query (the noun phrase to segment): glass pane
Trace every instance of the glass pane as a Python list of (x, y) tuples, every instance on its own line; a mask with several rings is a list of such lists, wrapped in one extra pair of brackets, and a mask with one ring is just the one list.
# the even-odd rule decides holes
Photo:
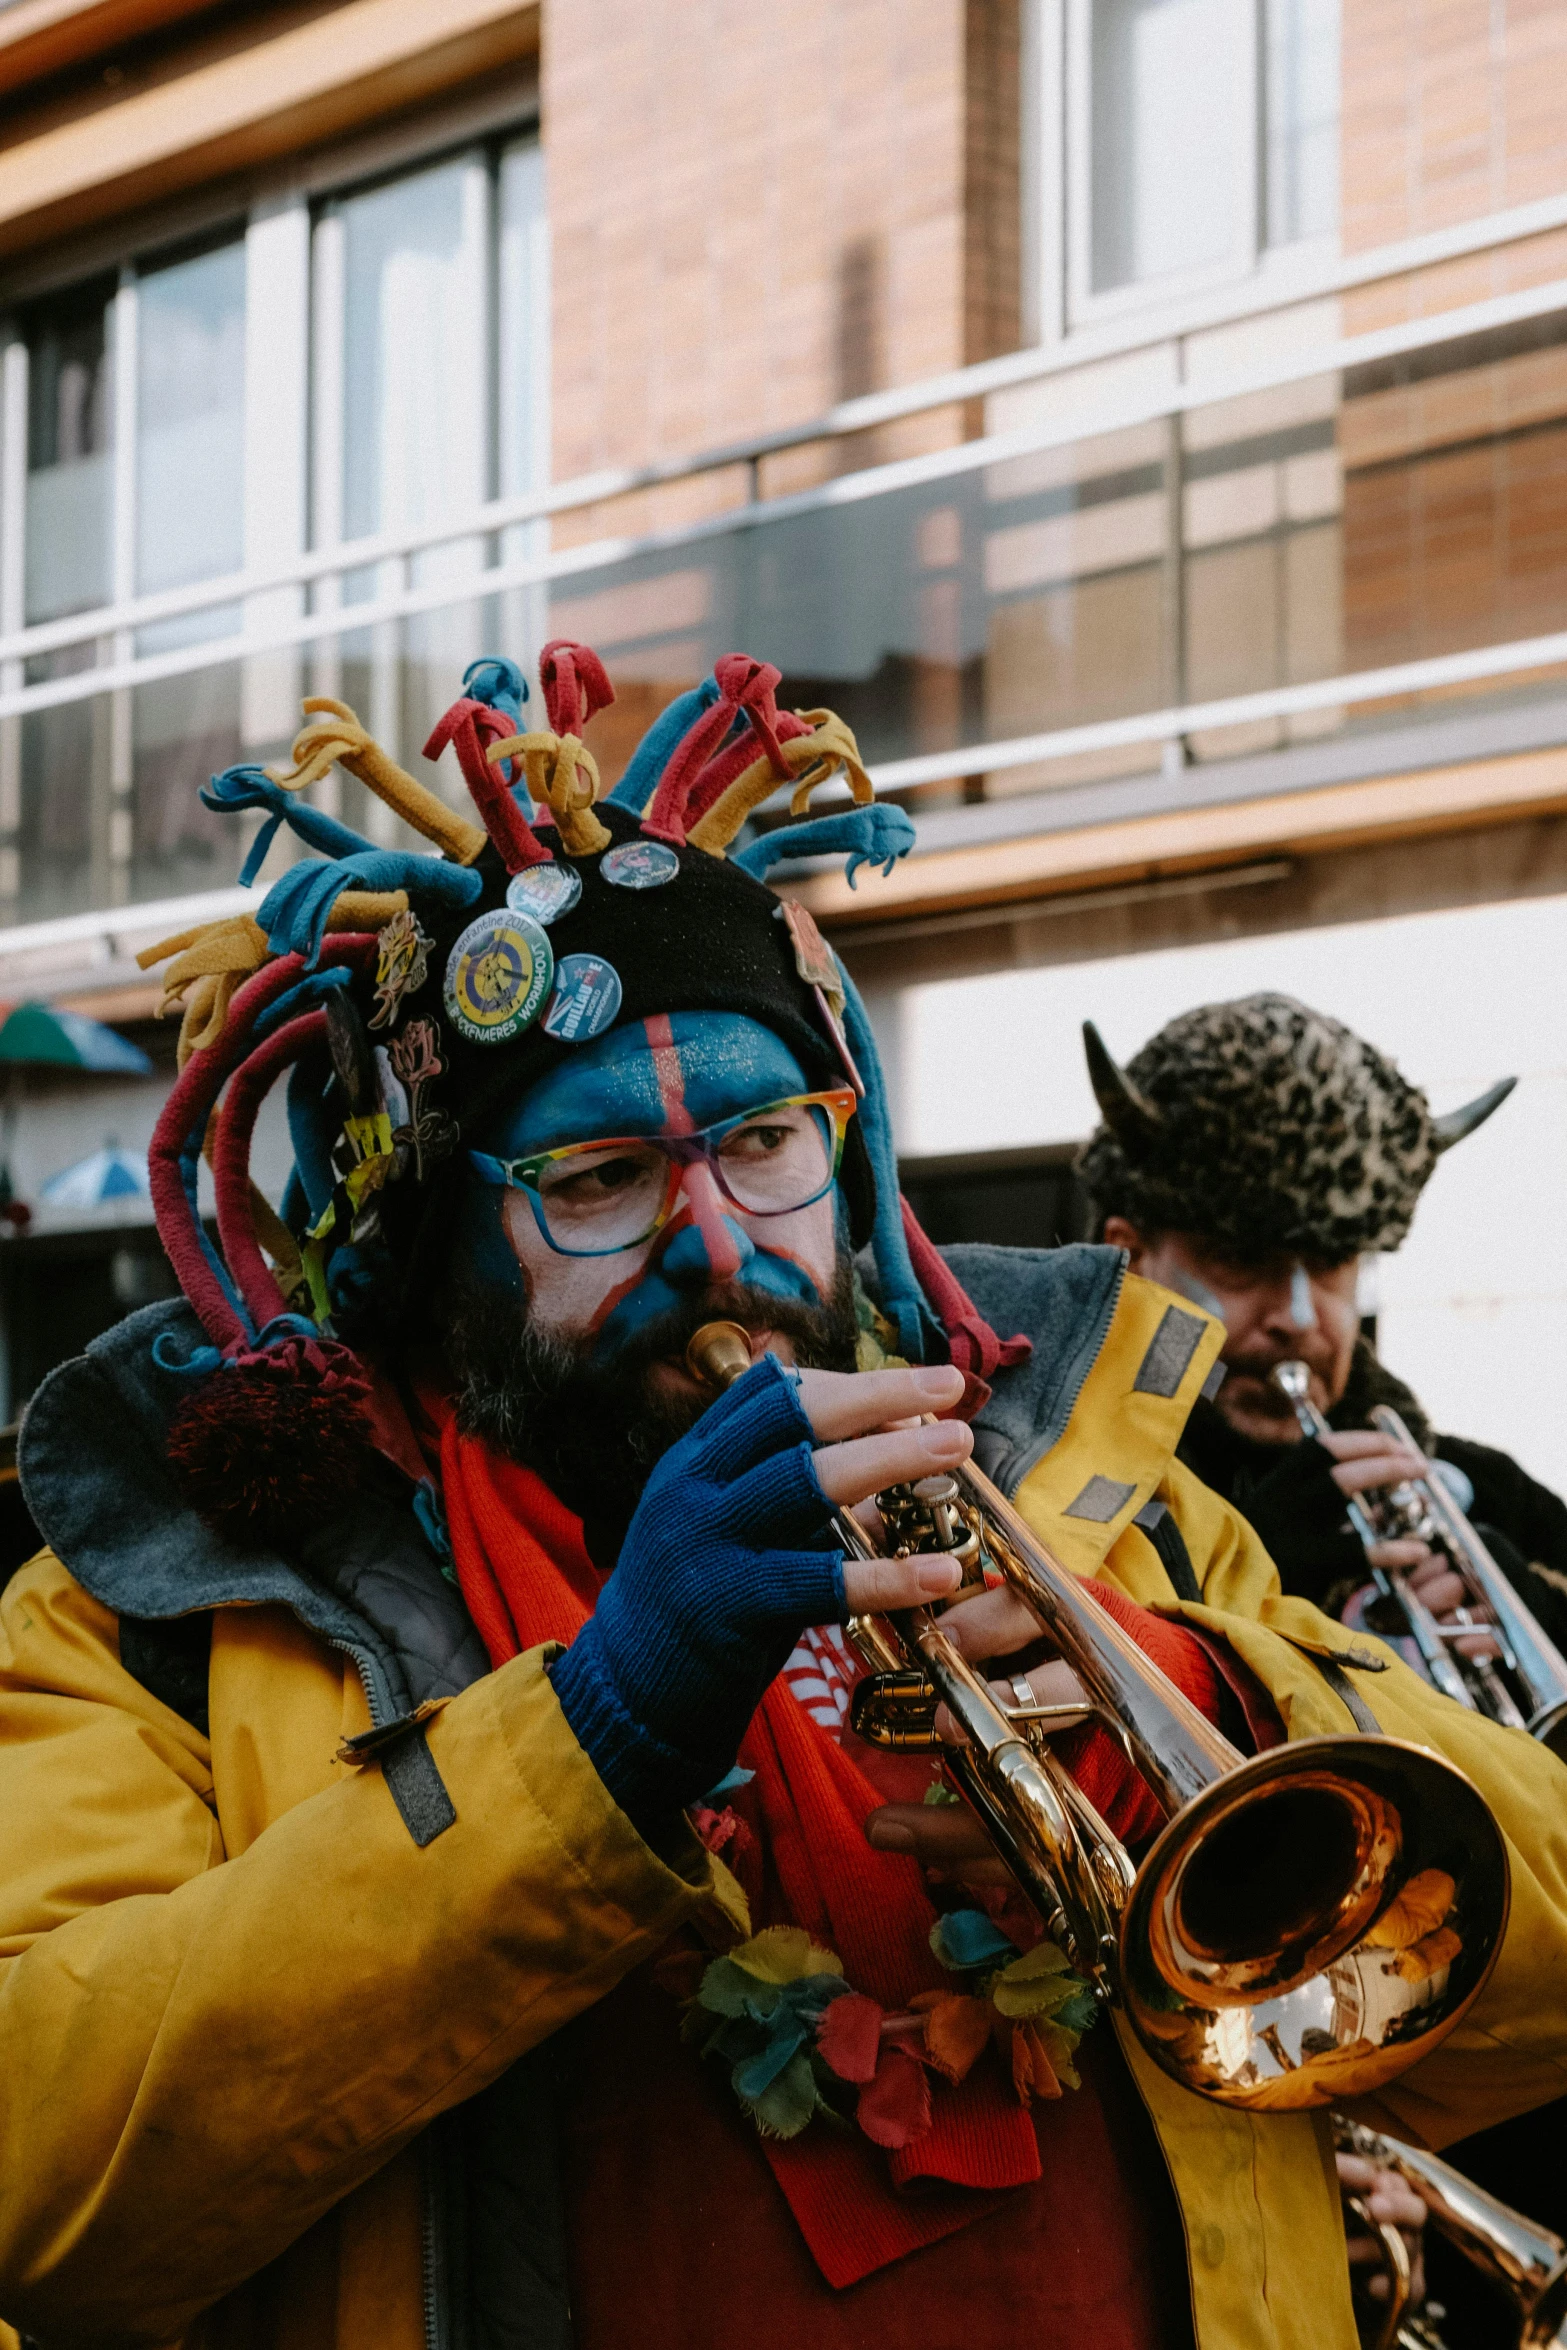
[(233, 879), (249, 829), (242, 818), (214, 814), (202, 805), (198, 793), (210, 777), (243, 757), (239, 720), (239, 667), (229, 663), (186, 675), (136, 688), (133, 709), (133, 827), (131, 897), (140, 900), (227, 886)]
[[(501, 154), (498, 177), (497, 493), (504, 498), (546, 486), (551, 477), (548, 388), (549, 318), (549, 255), (543, 158), (536, 138), (513, 143)], [(493, 600), (490, 640), (532, 675), (549, 632), (547, 591), (541, 586), (508, 590)], [(550, 523), (542, 519), (513, 525), (499, 536), (500, 560), (508, 562), (537, 558), (548, 552)]]
[(486, 174), (481, 164), (464, 159), (394, 181), (341, 204), (345, 244), (343, 533), (349, 538), (444, 519), (479, 501), (487, 489), (484, 441), (485, 272), (483, 248)]
[(1231, 0), (1093, 0), (1091, 82), (1092, 283), (1095, 291), (1143, 282), (1222, 262), (1238, 247), (1236, 198), (1250, 125), (1238, 60), (1238, 26)]
[[(20, 725), (20, 800), (18, 838), (21, 919), (44, 920), (103, 902), (107, 887), (106, 840), (95, 837), (95, 812), (105, 807), (108, 766), (108, 706), (101, 696), (26, 714)], [(74, 647), (25, 665), (25, 680), (29, 685), (90, 667), (94, 647)]]
[(531, 138), (507, 148), (500, 160), (498, 195), (498, 495), (518, 495), (547, 481), (549, 474), (546, 359), (548, 326), (548, 252), (542, 156), (537, 141)]
[(852, 725), (867, 759), (893, 759), (1122, 715), (1167, 699), (1163, 572), (1167, 518), (1162, 436), (1155, 426), (837, 508), (829, 507), (559, 581), (551, 600), (548, 634), (582, 636), (604, 654), (618, 697), (597, 748), (607, 775), (631, 746), (613, 720), (624, 707), (643, 727), (661, 705), (733, 645), (762, 645), (786, 675), (780, 699), (789, 707), (832, 706)]
[(1345, 378), (1340, 434), (1345, 466), (1344, 495), (1347, 667), (1368, 668), (1555, 632), (1567, 624), (1567, 314), (1467, 339), (1446, 349), (1355, 371)]
[(112, 375), (110, 325), (113, 281), (101, 280), (42, 305), (27, 318), (25, 331), (29, 354), (29, 406), (25, 586), (26, 618), (39, 622), (107, 602), (111, 591), (111, 505)]
[(239, 570), (243, 565), (245, 290), (245, 244), (236, 241), (145, 275), (140, 279), (137, 332), (137, 588), (150, 593)]
[(1265, 0), (1267, 138), (1266, 242), (1272, 246), (1333, 233), (1339, 214), (1340, 22), (1338, 0)]
[[(493, 177), (483, 157), (474, 153), (384, 184), (332, 207), (343, 237), (341, 533), (348, 539), (463, 518), (489, 494), (491, 256)], [(458, 604), (429, 615), (378, 627), (346, 643), (341, 690), (372, 726), (409, 756), (420, 745), (451, 694), (480, 632), (475, 606)], [(347, 575), (343, 595), (349, 604), (411, 586), (460, 583), (480, 565), (482, 542), (468, 537)], [(373, 837), (390, 837), (391, 818), (376, 806), (363, 811)], [(442, 775), (457, 790), (456, 764), (449, 761)]]

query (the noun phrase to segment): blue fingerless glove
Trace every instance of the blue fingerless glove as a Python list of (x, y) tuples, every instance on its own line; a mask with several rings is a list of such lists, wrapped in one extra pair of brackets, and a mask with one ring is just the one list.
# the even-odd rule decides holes
[(752, 1367), (661, 1460), (650, 1478), (595, 1613), (550, 1673), (569, 1725), (621, 1809), (643, 1828), (666, 1819), (723, 1778), (762, 1696), (806, 1626), (845, 1618), (842, 1552), (833, 1543), (831, 1509), (812, 1466), (814, 1435), (792, 1379), (770, 1356)]

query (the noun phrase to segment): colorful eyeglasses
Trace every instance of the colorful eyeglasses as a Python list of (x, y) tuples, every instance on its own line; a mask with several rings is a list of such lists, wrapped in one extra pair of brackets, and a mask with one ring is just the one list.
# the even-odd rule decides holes
[(605, 1255), (637, 1247), (657, 1234), (674, 1210), (685, 1170), (699, 1161), (707, 1165), (726, 1200), (750, 1217), (795, 1213), (823, 1197), (835, 1181), (857, 1096), (846, 1088), (783, 1098), (684, 1136), (619, 1137), (589, 1141), (510, 1160), (470, 1150), (469, 1161), (485, 1182), (521, 1191), (549, 1248), (575, 1257)]

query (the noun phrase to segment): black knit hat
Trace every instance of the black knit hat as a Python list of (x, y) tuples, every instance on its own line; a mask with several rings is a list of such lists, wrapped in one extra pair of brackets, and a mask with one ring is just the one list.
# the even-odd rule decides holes
[[(549, 925), (556, 965), (575, 953), (602, 957), (612, 965), (622, 989), (615, 1027), (674, 1012), (722, 1011), (747, 1015), (777, 1032), (812, 1078), (825, 1084), (842, 1079), (843, 1069), (796, 963), (794, 945), (777, 896), (731, 863), (684, 846), (666, 853), (679, 858), (679, 875), (659, 888), (619, 888), (604, 878), (604, 854), (563, 860), (582, 882), (579, 902)], [(442, 1098), (469, 1141), (477, 1141), (482, 1126), (580, 1047), (556, 1039), (539, 1020), (501, 1046), (468, 1041), (445, 1014), (442, 980), (455, 939), (483, 912), (505, 906), (507, 877), (492, 849), (478, 861), (485, 888), (480, 898), (436, 929), (426, 985), (405, 1000), (409, 1013), (439, 1016), (451, 1073)], [(616, 845), (641, 840), (638, 817), (628, 810), (603, 802), (596, 811)], [(371, 991), (356, 989), (368, 1016)]]

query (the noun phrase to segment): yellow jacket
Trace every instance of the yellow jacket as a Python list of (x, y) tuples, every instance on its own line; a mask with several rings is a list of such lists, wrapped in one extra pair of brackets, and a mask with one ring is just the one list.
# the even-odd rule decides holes
[[(538, 1652), (519, 1658), (439, 1707), (425, 1728), (456, 1822), (422, 1847), (410, 1836), (377, 1763), (339, 1760), (340, 1744), (370, 1725), (353, 1663), (282, 1604), (220, 1605), (213, 1621), (207, 1738), (148, 1692), (120, 1663), (118, 1619), (46, 1550), (15, 1578), (0, 1605), (0, 2311), (50, 2347), (183, 2341), (206, 2350), (420, 2350), (428, 2338), (418, 2138), (436, 2116), (476, 2094), (713, 1900), (740, 1920), (738, 1889), (697, 1844), (656, 1855), (617, 1810), (563, 1722)], [(1341, 1628), (1279, 1593), (1273, 1568), (1249, 1527), (1173, 1459), (1175, 1441), (1221, 1341), (1208, 1324), (1164, 1393), (1148, 1391), (1146, 1369), (1176, 1301), (1131, 1277), (1111, 1288), (1059, 1434), (1014, 1484), (1018, 1505), (1072, 1567), (1222, 1634), (1270, 1691), (1292, 1737), (1353, 1727), (1309, 1653), (1349, 1645)], [(1491, 1981), (1460, 2028), (1366, 2114), (1437, 2146), (1567, 2089), (1567, 1775), (1536, 1743), (1456, 1711), (1397, 1663), (1361, 1687), (1383, 1728), (1437, 1746), (1475, 1778), (1507, 1833), (1513, 1876), (1512, 1922)], [(1184, 2216), (1200, 2350), (1354, 2350), (1339, 2209), (1326, 2119), (1222, 2110), (1177, 2088), (1126, 2045), (1168, 2160)], [(1205, 1603), (1180, 1607), (1151, 1539), (1131, 1521), (1150, 1499), (1164, 1500), (1182, 1531)], [(1068, 1514), (1091, 1476), (1126, 1490), (1107, 1519)]]

